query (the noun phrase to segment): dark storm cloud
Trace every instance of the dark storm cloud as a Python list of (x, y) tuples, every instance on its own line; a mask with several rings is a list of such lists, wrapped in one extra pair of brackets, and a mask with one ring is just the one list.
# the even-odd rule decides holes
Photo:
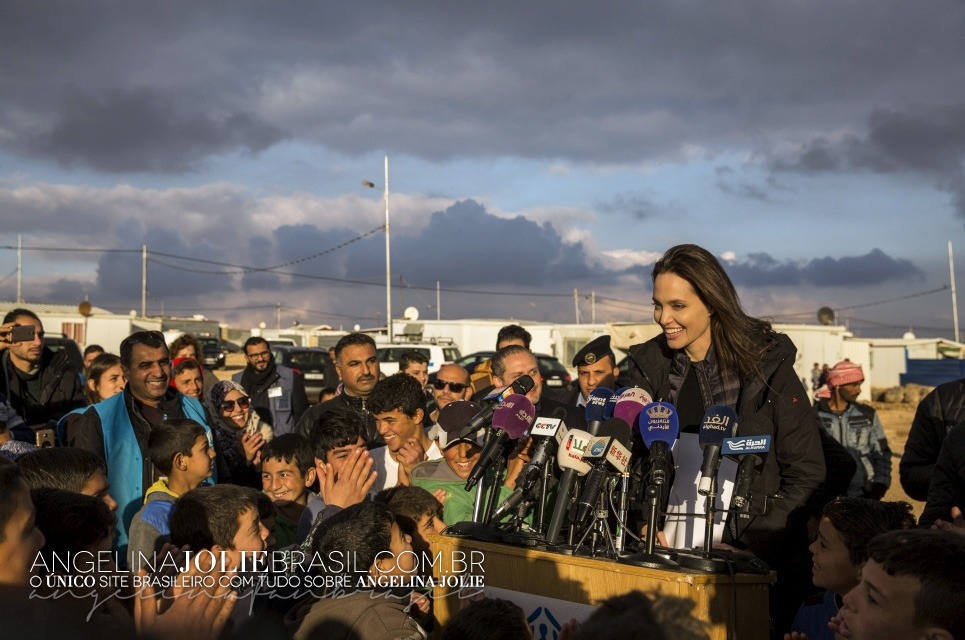
[(808, 144), (798, 157), (777, 159), (772, 162), (772, 168), (782, 171), (796, 171), (816, 174), (844, 169), (869, 171), (886, 174), (901, 173), (917, 174), (932, 180), (937, 188), (949, 193), (959, 215), (965, 217), (965, 202), (962, 197), (965, 176), (965, 102), (948, 105), (933, 105), (901, 110), (891, 109), (874, 109), (867, 118), (864, 130), (860, 135), (850, 135), (835, 144), (820, 136)]
[(666, 209), (657, 204), (648, 196), (641, 194), (618, 194), (607, 202), (599, 202), (595, 205), (597, 210), (606, 214), (617, 214), (624, 215), (637, 220), (643, 220), (654, 217), (666, 212)]
[(438, 279), (449, 285), (470, 285), (498, 283), (522, 287), (550, 286), (555, 290), (566, 290), (566, 283), (596, 276), (611, 277), (610, 273), (601, 274), (590, 267), (582, 244), (566, 244), (549, 223), (538, 224), (521, 216), (507, 219), (491, 215), (477, 202), (470, 200), (454, 204), (446, 210), (432, 214), (428, 225), (418, 234), (400, 236), (393, 244), (393, 270), (405, 276), (408, 281), (431, 286)]
[(74, 302), (79, 302), (84, 300), (91, 290), (91, 283), (74, 279), (60, 278), (51, 284), (41, 297), (39, 301), (57, 304), (70, 304)]
[[(321, 144), (343, 153), (366, 153), (377, 148), (431, 158), (512, 156), (610, 163), (680, 156), (695, 147), (713, 153), (732, 148), (767, 145), (785, 135), (844, 129), (877, 106), (933, 97), (938, 86), (946, 100), (965, 100), (965, 88), (947, 79), (963, 58), (961, 3), (938, 2), (925, 11), (907, 3), (882, 6), (873, 0), (852, 2), (776, 3), (759, 0), (716, 4), (611, 2), (603, 12), (593, 5), (535, 0), (524, 5), (506, 0), (454, 8), (449, 2), (379, 3), (362, 1), (357, 3), (237, 2), (222, 6), (192, 3), (8, 2), (0, 10), (0, 125), (10, 146), (105, 170), (175, 171), (213, 153), (257, 151), (291, 133), (295, 140)], [(117, 121), (112, 143), (100, 139), (112, 117), (156, 127), (156, 135)]]
[(772, 199), (768, 190), (759, 186), (748, 183), (731, 184), (725, 181), (721, 180), (717, 182), (717, 187), (723, 192), (743, 198), (767, 203), (771, 203)]
[(48, 156), (67, 166), (84, 165), (106, 172), (184, 172), (209, 155), (229, 151), (259, 152), (287, 136), (279, 128), (266, 124), (250, 113), (237, 112), (213, 116), (194, 109), (186, 109), (174, 102), (173, 98), (148, 89), (131, 91), (109, 91), (99, 96), (77, 94), (69, 96), (49, 130), (22, 141), (21, 146), (29, 152)]
[(727, 271), (737, 285), (755, 288), (805, 285), (826, 286), (869, 286), (895, 281), (909, 280), (924, 281), (924, 273), (909, 260), (891, 257), (877, 248), (862, 256), (846, 256), (839, 258), (826, 257), (813, 259), (804, 263), (780, 261), (765, 253), (749, 254), (746, 260), (725, 265)]
[[(159, 254), (163, 253), (227, 262), (232, 256), (226, 254), (225, 247), (183, 238), (174, 230), (151, 228), (133, 218), (115, 225), (113, 233), (117, 246), (128, 248), (148, 244), (148, 292), (152, 298), (174, 300), (216, 292), (230, 292), (236, 288), (232, 276), (222, 273), (227, 270), (217, 266), (201, 264)], [(100, 290), (112, 300), (140, 299), (142, 284), (142, 252), (128, 250), (124, 252), (101, 253), (97, 270), (97, 283)]]
[(924, 273), (908, 260), (890, 257), (877, 248), (863, 256), (845, 257), (837, 259), (828, 257), (812, 260), (802, 270), (802, 277), (805, 282), (819, 286), (866, 285), (876, 284), (896, 280), (924, 280)]

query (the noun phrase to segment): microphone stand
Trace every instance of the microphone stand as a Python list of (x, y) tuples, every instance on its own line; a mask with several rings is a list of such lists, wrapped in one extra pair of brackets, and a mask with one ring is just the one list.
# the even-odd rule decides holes
[(621, 554), (624, 549), (626, 530), (625, 522), (626, 524), (628, 505), (629, 482), (630, 474), (626, 470), (621, 473), (620, 480), (617, 514), (615, 549), (617, 555)]
[(709, 573), (729, 573), (728, 562), (721, 557), (717, 557), (712, 549), (714, 522), (717, 511), (716, 507), (717, 489), (717, 478), (712, 476), (710, 490), (705, 500), (704, 520), (705, 526), (703, 551), (691, 550), (677, 552), (677, 563), (683, 568)]
[(651, 482), (646, 486), (645, 495), (648, 506), (648, 523), (645, 544), (645, 551), (618, 558), (619, 562), (641, 567), (668, 570), (679, 569), (679, 565), (667, 556), (656, 553), (655, 546), (659, 514), (660, 484)]
[[(574, 549), (574, 555), (594, 557), (598, 556), (598, 546), (601, 539), (606, 543), (602, 553), (610, 557), (614, 557), (616, 553), (614, 539), (608, 524), (607, 494), (613, 490), (613, 478), (607, 478), (605, 486), (599, 497), (597, 508), (593, 512), (593, 520), (587, 524)], [(584, 540), (590, 535), (590, 546), (585, 545)], [(585, 547), (588, 551), (580, 551)]]
[(542, 533), (546, 507), (547, 507), (549, 486), (552, 475), (552, 462), (548, 461), (543, 467), (540, 482), (540, 491), (537, 500), (537, 506), (535, 511), (534, 524), (535, 530)]
[(501, 484), (502, 476), (506, 462), (504, 457), (501, 455), (496, 458), (493, 468), (492, 484), (490, 490), (487, 503), (483, 515), (481, 522), (488, 522), (498, 503), (499, 495), (499, 488)]

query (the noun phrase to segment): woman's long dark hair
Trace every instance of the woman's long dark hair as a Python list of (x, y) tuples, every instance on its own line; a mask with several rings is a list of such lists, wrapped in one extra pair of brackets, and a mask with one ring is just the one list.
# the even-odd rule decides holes
[(758, 373), (766, 336), (772, 330), (769, 322), (749, 316), (744, 312), (733, 284), (717, 259), (707, 250), (692, 244), (683, 244), (670, 248), (655, 264), (651, 274), (654, 282), (659, 274), (671, 273), (687, 281), (712, 315), (710, 321), (711, 339), (721, 370), (733, 372), (739, 375)]
[[(95, 386), (100, 387), (100, 379), (109, 369), (121, 364), (121, 360), (117, 355), (109, 353), (102, 353), (93, 360), (89, 366), (86, 373), (88, 380), (94, 380)], [(90, 386), (85, 384), (84, 389), (85, 396), (90, 404), (95, 404), (101, 401), (98, 393), (90, 389)]]

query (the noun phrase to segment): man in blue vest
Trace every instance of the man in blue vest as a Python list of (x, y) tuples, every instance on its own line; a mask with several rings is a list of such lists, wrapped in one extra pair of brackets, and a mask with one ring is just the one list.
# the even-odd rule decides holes
[(148, 453), (148, 438), (153, 427), (163, 421), (176, 418), (189, 418), (203, 425), (210, 441), (214, 445), (204, 408), (197, 400), (178, 392), (169, 386), (171, 363), (164, 335), (157, 331), (140, 331), (129, 336), (120, 344), (120, 360), (129, 384), (123, 392), (92, 406), (67, 428), (67, 445), (88, 450), (104, 458), (107, 464), (109, 481), (113, 496), (118, 504), (116, 549), (125, 557), (131, 520), (143, 503), (144, 491), (163, 475), (153, 468)]
[(309, 406), (302, 375), (290, 368), (275, 363), (268, 343), (263, 337), (253, 336), (246, 341), (243, 347), (247, 363), (246, 368), (232, 377), (233, 381), (239, 383), (250, 396), (252, 409), (257, 412), (262, 421), (271, 425), (275, 436), (293, 432), (298, 421)]

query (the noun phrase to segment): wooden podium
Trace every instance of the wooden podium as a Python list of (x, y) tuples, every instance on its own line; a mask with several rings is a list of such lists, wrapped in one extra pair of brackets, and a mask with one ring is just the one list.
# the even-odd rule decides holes
[[(743, 640), (767, 640), (769, 636), (768, 607), (768, 587), (774, 580), (774, 575), (738, 574), (734, 576), (643, 568), (604, 560), (580, 557), (440, 535), (429, 535), (433, 555), (439, 559), (432, 569), (435, 581), (466, 570), (459, 563), (460, 558), (469, 559), (471, 552), (478, 559), (485, 555), (482, 565), (485, 586), (587, 605), (596, 605), (606, 598), (637, 590), (652, 594), (671, 595), (688, 599), (695, 603), (694, 616), (710, 623), (710, 639), (717, 640), (739, 637)], [(435, 619), (440, 626), (459, 608), (460, 599), (457, 587), (437, 586), (433, 590)]]

